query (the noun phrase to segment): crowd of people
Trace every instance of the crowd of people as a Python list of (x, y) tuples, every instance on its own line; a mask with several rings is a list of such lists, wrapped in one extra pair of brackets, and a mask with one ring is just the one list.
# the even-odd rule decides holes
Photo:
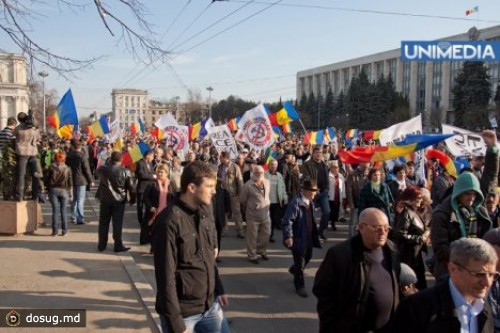
[[(4, 172), (10, 155), (15, 157), (15, 183), (3, 178), (2, 191), (5, 199), (46, 201), (46, 193), (52, 208), (52, 236), (65, 236), (68, 231), (67, 205), (70, 205), (70, 221), (78, 225), (85, 224), (84, 203), (86, 192), (97, 183), (96, 196), (99, 203), (98, 251), (106, 251), (111, 222), (114, 252), (129, 251), (122, 238), (123, 222), (126, 204), (135, 204), (140, 231), (139, 244), (151, 244), (157, 284), (156, 306), (164, 332), (230, 332), (230, 327), (222, 309), (229, 303), (218, 270), (224, 235), (244, 238), (248, 262), (255, 265), (271, 259), (267, 251), (270, 242), (281, 241), (292, 253), (293, 263), (289, 269), (297, 294), (301, 297), (309, 297), (303, 271), (312, 258), (313, 248), (321, 248), (340, 223), (348, 223), (348, 239), (329, 248), (316, 274), (312, 291), (318, 300), (317, 307), (321, 332), (500, 332), (500, 289), (497, 254), (500, 248), (497, 136), (492, 130), (481, 133), (487, 147), (485, 156), (472, 157), (470, 166), (462, 169), (456, 179), (435, 158), (425, 161), (424, 174), (418, 174), (414, 161), (394, 165), (390, 171), (385, 163), (344, 164), (338, 154), (339, 144), (307, 145), (299, 137), (291, 135), (271, 147), (273, 154), (253, 151), (239, 142), (237, 155), (219, 151), (207, 140), (191, 143), (189, 151), (184, 155), (151, 136), (140, 138), (149, 145), (141, 160), (127, 167), (123, 166), (123, 154), (137, 143), (138, 137), (125, 137), (123, 149), (117, 149), (104, 138), (90, 142), (84, 137), (67, 140), (42, 137), (28, 115), (21, 113), (16, 119), (10, 118), (0, 134), (0, 143)], [(436, 284), (428, 289), (429, 273), (434, 275)], [(234, 230), (230, 229), (228, 221), (234, 222)]]

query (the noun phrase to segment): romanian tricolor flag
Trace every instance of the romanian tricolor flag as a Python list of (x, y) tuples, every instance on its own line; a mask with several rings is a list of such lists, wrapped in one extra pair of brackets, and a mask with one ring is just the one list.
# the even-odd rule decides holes
[(130, 128), (131, 135), (135, 135), (139, 133), (139, 132), (144, 133), (145, 131), (145, 127), (141, 119), (142, 118), (138, 118), (138, 121), (132, 124)]
[(472, 8), (465, 11), (465, 15), (467, 16), (472, 14), (478, 12), (479, 8), (479, 6), (476, 6)]
[(272, 126), (280, 126), (294, 121), (299, 119), (299, 116), (292, 104), (291, 102), (285, 102), (282, 109), (276, 112), (272, 113), (268, 115)]
[(381, 130), (369, 130), (363, 132), (363, 140), (365, 141), (374, 140), (378, 140), (381, 132)]
[(151, 130), (151, 134), (152, 136), (157, 138), (158, 141), (164, 140), (166, 138), (165, 136), (165, 132), (157, 127), (156, 127)]
[(292, 133), (293, 131), (292, 127), (291, 127), (290, 123), (286, 124), (285, 124), (281, 126), (281, 129), (284, 134)]
[(234, 132), (238, 130), (238, 125), (237, 125), (241, 117), (237, 117), (230, 120), (229, 120), (227, 124), (230, 130)]
[(436, 158), (445, 169), (449, 175), (454, 177), (455, 179), (459, 176), (457, 172), (456, 167), (452, 159), (442, 151), (435, 149), (429, 149), (426, 153), (426, 157), (427, 159)]
[(378, 146), (358, 147), (350, 151), (343, 150), (339, 151), (339, 155), (343, 163), (350, 164), (383, 161), (397, 158), (409, 155), (416, 151), (435, 144), (450, 136), (451, 135), (413, 135), (407, 137), (406, 141), (397, 145), (383, 146)]
[(358, 129), (349, 129), (348, 131), (347, 129), (345, 136), (346, 140), (348, 140), (356, 138), (358, 133)]
[(199, 122), (189, 126), (189, 140), (192, 141), (193, 141), (199, 138), (201, 130), (202, 124), (202, 122)]
[(50, 125), (56, 129), (58, 136), (63, 138), (70, 139), (73, 137), (73, 132), (78, 126), (78, 117), (71, 89), (68, 90), (61, 99), (59, 103), (57, 108), (57, 112), (46, 118), (46, 120)]
[(304, 140), (306, 144), (318, 145), (322, 145), (324, 140), (324, 130), (319, 130), (321, 131), (312, 131), (306, 134)]
[(107, 117), (104, 115), (102, 115), (99, 120), (90, 125), (91, 130), (94, 137), (96, 138), (105, 134), (110, 133), (110, 130), (107, 121)]
[(329, 143), (335, 140), (336, 136), (335, 133), (335, 129), (333, 127), (329, 127), (324, 130), (325, 136), (325, 140)]
[(278, 155), (277, 153), (273, 151), (271, 147), (268, 147), (265, 153), (265, 158), (264, 160), (265, 162), (263, 166), (264, 170), (267, 171), (270, 163), (273, 160), (277, 159)]
[(135, 145), (131, 148), (129, 152), (133, 163), (135, 163), (141, 159), (142, 159), (146, 152), (150, 150), (150, 148), (145, 142), (141, 141), (136, 145)]
[(281, 130), (279, 126), (272, 126), (273, 132), (274, 132), (274, 136), (275, 140), (279, 140), (279, 139), (281, 136), (282, 135)]

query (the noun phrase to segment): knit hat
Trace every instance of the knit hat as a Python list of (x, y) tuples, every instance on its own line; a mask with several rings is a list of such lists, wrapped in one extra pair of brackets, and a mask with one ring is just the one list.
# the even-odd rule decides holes
[(415, 273), (407, 264), (401, 263), (400, 281), (400, 285), (403, 286), (412, 284), (416, 284), (417, 280), (417, 278)]

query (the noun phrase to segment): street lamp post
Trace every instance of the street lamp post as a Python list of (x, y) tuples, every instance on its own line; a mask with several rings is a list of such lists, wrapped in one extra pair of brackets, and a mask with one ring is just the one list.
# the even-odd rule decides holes
[(210, 86), (206, 88), (208, 90), (209, 94), (209, 101), (208, 99), (209, 105), (209, 117), (210, 119), (212, 115), (211, 113), (212, 109), (211, 102), (211, 93), (214, 89)]
[(180, 98), (180, 96), (175, 96), (175, 118), (177, 122), (178, 120), (178, 105)]
[(49, 74), (45, 71), (41, 71), (37, 74), (41, 77), (42, 77), (42, 84), (43, 102), (43, 129), (45, 133), (46, 131), (46, 105), (45, 86), (45, 79)]

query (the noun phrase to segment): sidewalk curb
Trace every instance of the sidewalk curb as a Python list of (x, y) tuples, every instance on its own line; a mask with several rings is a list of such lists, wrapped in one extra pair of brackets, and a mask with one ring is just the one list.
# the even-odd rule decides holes
[[(155, 309), (156, 295), (155, 291), (142, 272), (131, 255), (127, 253), (124, 253), (118, 256), (130, 280), (138, 294), (138, 295), (143, 306), (147, 311), (147, 318), (155, 325), (151, 325), (152, 331), (153, 332), (161, 333), (161, 328), (160, 319)], [(99, 217), (99, 203), (92, 195), (86, 198), (97, 218), (97, 224)]]

